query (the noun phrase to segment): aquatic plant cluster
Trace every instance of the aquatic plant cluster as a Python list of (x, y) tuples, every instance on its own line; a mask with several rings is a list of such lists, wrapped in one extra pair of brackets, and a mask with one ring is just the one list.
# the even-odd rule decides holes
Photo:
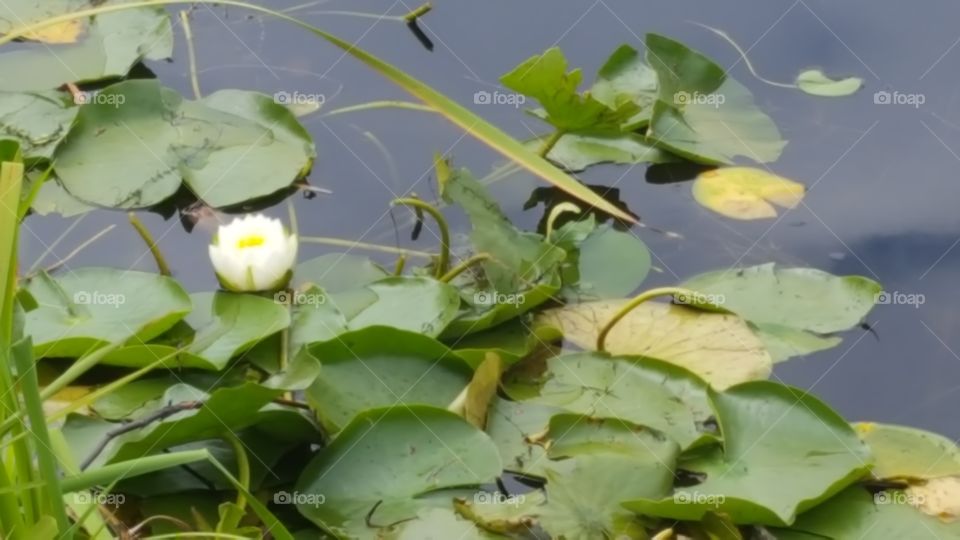
[[(708, 272), (672, 286), (642, 289), (652, 264), (650, 251), (627, 227), (637, 219), (570, 175), (600, 163), (690, 161), (713, 166), (691, 185), (697, 202), (731, 219), (763, 219), (800, 202), (803, 185), (751, 167), (729, 167), (735, 160), (774, 161), (785, 144), (772, 120), (755, 105), (748, 90), (707, 57), (661, 34), (615, 50), (587, 90), (556, 47), (526, 61), (503, 76), (508, 102), (529, 106), (553, 131), (532, 141), (518, 141), (450, 99), (362, 49), (283, 14), (240, 2), (220, 2), (288, 20), (349, 53), (514, 162), (565, 192), (565, 201), (548, 204), (538, 232), (517, 228), (482, 182), (441, 154), (432, 158), (440, 200), (396, 199), (440, 245), (422, 267), (401, 255), (392, 269), (349, 251), (298, 262), (298, 227), (254, 213), (221, 225), (208, 254), (221, 290), (189, 294), (177, 279), (148, 229), (130, 214), (157, 265), (156, 273), (94, 266), (22, 273), (17, 262), (20, 227), (37, 215), (152, 208), (187, 190), (200, 208), (223, 208), (285, 196), (303, 187), (316, 154), (311, 136), (296, 117), (300, 102), (236, 89), (188, 99), (157, 81), (128, 75), (134, 64), (173, 55), (171, 22), (162, 0), (124, 4), (12, 1), (0, 8), (17, 14), (18, 26), (1, 29), (0, 45), (18, 38), (41, 43), (0, 55), (0, 64), (33, 66), (35, 75), (0, 82), (0, 334), (0, 535), (4, 538), (444, 538), (669, 539), (959, 538), (960, 448), (943, 436), (903, 426), (848, 422), (811, 393), (769, 379), (775, 364), (837, 346), (887, 295), (873, 279), (770, 264)], [(822, 97), (856, 91), (860, 83), (804, 71), (795, 86)], [(471, 226), (467, 245), (455, 245), (445, 217), (448, 208), (465, 213)], [(42, 43), (61, 43), (71, 64), (56, 63)], [(421, 9), (402, 19), (429, 41), (416, 25)]]

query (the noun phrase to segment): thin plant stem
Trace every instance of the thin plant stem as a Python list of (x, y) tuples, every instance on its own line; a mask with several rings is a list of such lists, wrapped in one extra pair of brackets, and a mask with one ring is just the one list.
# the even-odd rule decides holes
[(449, 282), (456, 278), (456, 277), (479, 263), (492, 259), (492, 256), (488, 253), (479, 253), (473, 255), (456, 266), (439, 278), (440, 281), (445, 282)]
[(202, 94), (199, 83), (197, 68), (197, 62), (192, 30), (190, 20), (190, 10), (180, 10), (179, 15), (184, 32), (187, 49), (191, 84), (195, 99), (199, 100), (202, 98)]
[(172, 273), (161, 251), (157, 245), (152, 235), (146, 227), (132, 211), (128, 215), (129, 221), (147, 245), (149, 250), (154, 258), (160, 273), (165, 276), (171, 276)]
[(449, 228), (446, 220), (440, 211), (430, 204), (422, 200), (413, 198), (400, 198), (392, 201), (390, 205), (402, 205), (411, 207), (425, 212), (431, 215), (437, 223), (440, 234), (440, 239), (441, 243), (440, 252), (435, 273), (438, 280), (447, 272), (449, 263), (450, 253), (450, 237)]
[(666, 296), (681, 295), (696, 296), (695, 292), (688, 289), (677, 287), (662, 287), (648, 290), (641, 293), (632, 299), (619, 310), (601, 329), (597, 336), (596, 347), (597, 351), (604, 352), (606, 338), (615, 325), (633, 310), (647, 301), (657, 297)]

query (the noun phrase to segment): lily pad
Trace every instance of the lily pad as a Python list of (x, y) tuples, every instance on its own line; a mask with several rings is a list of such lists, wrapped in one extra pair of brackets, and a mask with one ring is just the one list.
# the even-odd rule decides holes
[(778, 158), (785, 144), (774, 122), (754, 104), (753, 97), (745, 87), (724, 73), (723, 69), (708, 58), (678, 42), (656, 34), (647, 34), (647, 60), (657, 73), (660, 87), (658, 99), (654, 106), (647, 136), (654, 144), (693, 161), (710, 164), (733, 163), (735, 157), (742, 156), (758, 162), (772, 162)]
[(118, 342), (144, 343), (166, 331), (191, 311), (191, 300), (179, 284), (171, 278), (155, 274), (106, 268), (82, 268), (55, 278), (48, 277), (44, 274), (28, 283), (27, 289), (40, 305), (25, 315), (27, 332), (33, 337), (34, 352), (37, 357), (79, 357), (109, 343)]
[(853, 424), (855, 429), (862, 439), (870, 448), (876, 459), (873, 474), (880, 479), (929, 479), (960, 474), (960, 448), (950, 439), (928, 431), (902, 426), (866, 422)]
[(544, 447), (530, 442), (535, 435), (542, 434), (548, 427), (550, 419), (553, 415), (564, 412), (563, 408), (527, 401), (519, 402), (511, 401), (501, 398), (495, 398), (489, 411), (486, 430), (497, 447), (506, 470), (533, 476), (544, 477), (547, 465), (549, 464)]
[(499, 492), (495, 493), (479, 492), (470, 500), (463, 498), (454, 499), (453, 505), (456, 513), (472, 521), (487, 531), (505, 534), (532, 534), (536, 528), (536, 517), (546, 501), (544, 491), (538, 490), (515, 495), (505, 495)]
[(706, 273), (688, 280), (683, 286), (702, 293), (722, 298), (721, 306), (756, 324), (773, 324), (818, 333), (828, 333), (846, 330), (858, 325), (872, 308), (881, 289), (880, 284), (862, 276), (836, 276), (819, 270), (807, 268), (779, 268), (772, 263), (757, 266)]
[[(549, 152), (547, 158), (569, 172), (579, 172), (593, 165), (604, 163), (625, 164), (651, 163), (652, 164), (676, 162), (678, 158), (652, 144), (643, 136), (635, 133), (602, 133), (578, 132), (563, 135)], [(531, 149), (536, 150), (542, 145), (542, 138), (530, 142)]]
[(314, 406), (324, 425), (331, 431), (337, 431), (344, 426), (356, 415), (367, 409), (402, 404), (424, 404), (445, 408), (455, 399), (462, 389), (470, 383), (472, 373), (470, 367), (445, 346), (422, 334), (386, 327), (372, 327), (339, 335), (338, 339), (308, 346), (306, 350), (322, 362), (322, 373), (307, 391), (307, 397)]
[(697, 202), (709, 209), (733, 219), (747, 220), (773, 218), (777, 216), (776, 206), (793, 209), (802, 199), (805, 193), (805, 185), (779, 176), (762, 169), (747, 167), (726, 167), (700, 173), (692, 185), (693, 196)]
[[(455, 414), (441, 409), (415, 405), (395, 408), (369, 410), (358, 415), (329, 446), (325, 447), (306, 467), (296, 485), (301, 501), (297, 509), (308, 519), (334, 535), (365, 539), (374, 539), (379, 531), (367, 523), (387, 525), (416, 516), (426, 503), (414, 497), (444, 488), (482, 484), (493, 481), (501, 472), (501, 463), (495, 447), (486, 435)], [(310, 504), (311, 495), (317, 501), (321, 504)]]
[(335, 294), (360, 287), (390, 276), (388, 272), (368, 258), (348, 253), (329, 253), (296, 265), (292, 284), (299, 289), (315, 284), (329, 294)]
[[(818, 538), (868, 538), (872, 540), (901, 540), (907, 538), (919, 538), (942, 539), (960, 537), (960, 523), (948, 524), (918, 511), (905, 502), (904, 497), (893, 497), (887, 491), (872, 495), (863, 488), (851, 487), (819, 506), (800, 516), (788, 531), (814, 535)], [(780, 529), (771, 531), (780, 538)]]
[(496, 353), (507, 367), (560, 338), (559, 332), (549, 327), (530, 328), (526, 321), (517, 319), (484, 331), (471, 334), (453, 341), (451, 345), (455, 350), (456, 354), (465, 360), (474, 368), (480, 365), (488, 353)]
[(862, 87), (863, 79), (858, 77), (849, 77), (842, 79), (833, 79), (827, 76), (819, 69), (809, 69), (798, 74), (796, 81), (797, 86), (803, 91), (812, 95), (830, 97), (848, 96), (856, 92)]
[(65, 188), (73, 195), (84, 201), (106, 207), (131, 208), (147, 207), (161, 202), (176, 192), (184, 180), (197, 196), (213, 207), (229, 206), (274, 193), (289, 186), (311, 163), (315, 153), (311, 139), (289, 110), (265, 95), (233, 90), (220, 91), (199, 101), (187, 101), (174, 91), (163, 87), (155, 80), (135, 80), (118, 83), (103, 90), (96, 102), (81, 107), (77, 125), (56, 152), (56, 172)]
[(0, 92), (0, 138), (16, 140), (20, 145), (21, 151), (25, 160), (42, 159), (50, 159), (58, 145), (66, 136), (77, 114), (78, 108), (68, 106), (62, 93), (54, 92), (18, 93), (16, 92)]
[(723, 436), (723, 447), (684, 462), (683, 468), (706, 478), (698, 484), (676, 488), (672, 496), (661, 500), (643, 499), (625, 503), (626, 507), (641, 514), (683, 520), (700, 520), (709, 511), (725, 513), (737, 524), (752, 523), (779, 526), (792, 524), (798, 514), (817, 505), (852, 484), (870, 470), (871, 458), (869, 451), (846, 422), (819, 400), (796, 389), (766, 381), (755, 381), (742, 384), (711, 396)]
[(186, 354), (202, 358), (215, 369), (221, 369), (226, 366), (230, 359), (244, 352), (268, 337), (290, 326), (290, 315), (286, 306), (273, 300), (252, 295), (223, 292), (201, 293), (191, 295), (195, 308), (184, 320), (195, 331), (194, 346), (188, 347)]
[(572, 231), (577, 222), (573, 222), (557, 231), (555, 241), (569, 253), (562, 272), (564, 286), (562, 293), (569, 301), (579, 301), (612, 298), (621, 298), (635, 291), (648, 275), (651, 265), (651, 255), (645, 244), (634, 234), (618, 230), (609, 225), (603, 225), (592, 230), (583, 237)]
[[(125, 76), (136, 63), (144, 59), (157, 60), (169, 58), (173, 51), (173, 34), (168, 13), (161, 6), (118, 11), (99, 15), (89, 25), (89, 31), (78, 43), (54, 47), (39, 45), (0, 54), (0, 71), (7, 73), (30, 73), (28, 77), (4, 77), (0, 82), (0, 91), (29, 91), (52, 90), (66, 83), (78, 83)], [(44, 8), (25, 6), (27, 17), (41, 17), (52, 12), (75, 10), (83, 6), (58, 0), (52, 7), (43, 1)], [(20, 18), (18, 5), (24, 2), (15, 2), (0, 9), (0, 20), (16, 21), (16, 27), (28, 22)], [(50, 29), (67, 29), (67, 23), (50, 27)], [(4, 17), (4, 13), (13, 11), (13, 17)]]
[[(646, 302), (630, 312), (610, 331), (605, 342), (605, 349), (614, 355), (636, 355), (656, 358), (685, 368), (706, 380), (715, 388), (722, 389), (741, 382), (767, 378), (772, 371), (772, 360), (762, 344), (743, 320), (733, 314), (708, 312), (683, 306), (653, 302)], [(555, 326), (561, 330), (566, 340), (586, 350), (595, 350), (598, 333), (625, 304), (626, 300), (611, 300), (586, 303), (547, 310), (538, 315), (537, 323)]]
[(433, 337), (439, 336), (457, 316), (460, 306), (460, 295), (456, 288), (432, 278), (424, 277), (389, 277), (368, 285), (364, 288), (375, 295), (375, 300), (348, 320), (348, 329), (357, 330), (374, 326), (389, 326)]
[(907, 502), (925, 514), (936, 517), (944, 521), (953, 522), (960, 518), (960, 476), (948, 476), (928, 480), (909, 486), (905, 491)]
[(713, 435), (707, 432), (705, 425), (712, 414), (706, 402), (706, 384), (695, 376), (672, 364), (648, 358), (620, 358), (591, 353), (578, 353), (549, 358), (542, 370), (532, 369), (526, 372), (515, 371), (505, 379), (504, 388), (509, 396), (519, 401), (563, 408), (570, 412), (599, 417), (616, 417), (664, 432), (684, 448), (701, 445), (713, 440)]
[(623, 44), (609, 58), (599, 71), (595, 82), (590, 91), (591, 95), (598, 101), (615, 110), (620, 108), (625, 103), (633, 103), (639, 110), (621, 126), (622, 132), (634, 131), (645, 126), (649, 123), (652, 107), (658, 96), (658, 81), (657, 72), (644, 62), (643, 58), (635, 48)]
[[(6, 34), (19, 26), (41, 22), (56, 16), (91, 7), (95, 3), (88, 0), (7, 0), (0, 8), (0, 34)], [(75, 43), (85, 30), (85, 21), (77, 19), (57, 24), (26, 34), (23, 39), (51, 44)]]

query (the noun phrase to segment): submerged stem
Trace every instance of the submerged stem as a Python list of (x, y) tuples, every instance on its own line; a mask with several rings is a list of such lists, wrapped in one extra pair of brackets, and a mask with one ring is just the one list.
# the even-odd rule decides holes
[(437, 279), (441, 279), (446, 273), (448, 269), (450, 254), (450, 239), (449, 228), (445, 218), (440, 211), (430, 204), (422, 200), (414, 198), (400, 198), (392, 201), (390, 205), (405, 205), (426, 212), (431, 215), (437, 223), (440, 233), (441, 248), (436, 270), (435, 274)]
[(172, 274), (166, 260), (149, 231), (146, 227), (133, 212), (129, 212), (128, 217), (130, 222), (147, 245), (156, 262), (160, 273), (165, 276), (171, 276)]
[(189, 19), (190, 14), (190, 10), (180, 10), (179, 15), (184, 33), (187, 49), (190, 77), (192, 89), (196, 100), (202, 99), (202, 93), (200, 89), (197, 68), (197, 62), (192, 30)]
[(603, 327), (600, 331), (597, 337), (596, 346), (597, 351), (604, 352), (606, 338), (615, 325), (623, 319), (630, 312), (647, 301), (657, 297), (664, 296), (685, 295), (694, 296), (696, 293), (688, 289), (677, 287), (661, 287), (648, 290), (641, 293), (632, 299), (619, 310)]
[(478, 263), (492, 259), (492, 256), (488, 253), (479, 253), (470, 257), (459, 264), (439, 278), (440, 281), (445, 282), (449, 282), (465, 271)]
[(546, 159), (550, 152), (565, 134), (563, 130), (558, 130), (551, 134), (543, 143), (537, 153), (543, 158)]

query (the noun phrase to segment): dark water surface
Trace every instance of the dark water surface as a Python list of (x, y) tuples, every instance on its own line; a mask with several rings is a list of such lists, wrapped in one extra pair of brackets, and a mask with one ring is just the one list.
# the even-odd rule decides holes
[[(868, 318), (876, 333), (850, 331), (840, 347), (778, 366), (775, 376), (788, 383), (811, 389), (848, 418), (910, 424), (960, 438), (960, 290), (954, 285), (960, 274), (960, 76), (960, 5), (950, 0), (932, 0), (922, 3), (818, 0), (796, 1), (671, 2), (526, 0), (439, 1), (421, 24), (437, 45), (433, 53), (426, 51), (401, 22), (320, 14), (325, 9), (401, 15), (417, 6), (413, 3), (333, 0), (291, 12), (396, 64), (521, 139), (547, 131), (543, 124), (512, 106), (474, 104), (475, 92), (496, 90), (498, 76), (527, 57), (559, 44), (573, 66), (583, 66), (588, 81), (610, 52), (624, 42), (641, 49), (644, 32), (667, 33), (714, 58), (750, 89), (790, 142), (772, 170), (809, 186), (804, 204), (774, 220), (736, 223), (705, 210), (692, 201), (689, 183), (655, 184), (645, 180), (645, 167), (598, 166), (581, 175), (588, 183), (615, 185), (645, 224), (682, 234), (681, 240), (640, 228), (633, 229), (652, 250), (661, 273), (652, 273), (644, 287), (678, 282), (702, 271), (771, 261), (819, 268), (837, 274), (862, 274), (882, 282), (887, 291), (925, 296), (923, 305), (879, 305)], [(387, 213), (389, 200), (412, 191), (429, 198), (435, 192), (431, 170), (432, 153), (441, 150), (482, 177), (503, 163), (498, 156), (438, 116), (420, 112), (386, 109), (328, 117), (322, 111), (302, 119), (316, 139), (319, 156), (310, 181), (335, 192), (309, 201), (295, 196), (301, 234), (396, 244), (431, 251), (437, 242), (431, 233), (411, 244), (406, 213), (395, 212), (399, 233)], [(237, 9), (197, 8), (193, 25), (203, 92), (226, 88), (325, 95), (324, 111), (374, 100), (410, 98), (356, 61), (292, 25), (251, 16)], [(70, 262), (69, 266), (104, 265), (152, 270), (153, 262), (121, 213), (96, 212), (84, 217), (45, 262), (51, 263), (112, 222), (120, 225)], [(205, 251), (211, 232), (201, 227), (188, 236), (177, 221), (144, 214), (181, 281), (193, 291), (217, 286)], [(764, 84), (752, 77), (729, 44), (688, 21), (695, 21), (725, 30), (746, 49), (760, 74), (787, 83), (802, 69), (821, 66), (827, 74), (863, 76), (867, 86), (852, 97), (830, 100)], [(521, 172), (496, 183), (494, 193), (520, 225), (534, 228), (540, 213), (520, 208), (531, 190), (542, 183)], [(23, 238), (24, 267), (36, 260), (73, 220), (32, 217)], [(150, 64), (164, 83), (190, 95), (185, 43), (179, 32), (174, 62)], [(878, 91), (923, 97), (921, 106), (874, 103)], [(340, 248), (302, 245), (301, 261)], [(268, 2), (274, 8), (293, 7), (302, 1)], [(453, 220), (459, 233), (466, 232), (462, 219)], [(390, 265), (394, 256), (373, 254)], [(286, 217), (283, 204), (271, 211)]]

